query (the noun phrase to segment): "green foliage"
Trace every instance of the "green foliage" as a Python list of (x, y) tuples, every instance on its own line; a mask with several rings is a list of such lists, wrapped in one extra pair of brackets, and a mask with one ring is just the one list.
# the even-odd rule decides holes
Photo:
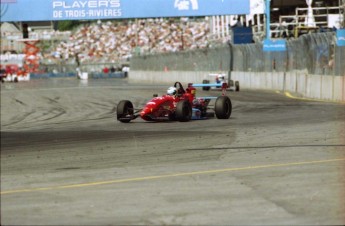
[(38, 43), (38, 47), (40, 48), (41, 53), (45, 53), (50, 52), (52, 51), (52, 47), (53, 41), (51, 40), (42, 40)]
[(67, 31), (71, 30), (80, 24), (79, 21), (59, 21), (58, 24), (58, 30), (61, 31)]

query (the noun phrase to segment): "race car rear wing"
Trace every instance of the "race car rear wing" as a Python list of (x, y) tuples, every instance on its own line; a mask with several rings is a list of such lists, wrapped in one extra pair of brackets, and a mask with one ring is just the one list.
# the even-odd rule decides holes
[(212, 73), (208, 75), (214, 77), (221, 76), (225, 77), (228, 75), (226, 74), (222, 74)]

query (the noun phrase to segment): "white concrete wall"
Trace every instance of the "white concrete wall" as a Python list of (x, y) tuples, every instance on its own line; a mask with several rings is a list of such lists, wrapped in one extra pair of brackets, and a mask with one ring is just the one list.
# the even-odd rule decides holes
[[(330, 76), (310, 75), (303, 71), (297, 71), (295, 72), (258, 72), (260, 73), (252, 72), (232, 72), (232, 79), (240, 82), (240, 87), (246, 89), (255, 89), (274, 90), (287, 91), (298, 94), (304, 97), (309, 98), (325, 100), (345, 102), (345, 76)], [(180, 71), (130, 71), (128, 80), (152, 83), (165, 83), (169, 84), (178, 81), (185, 83), (201, 83), (203, 79), (211, 79), (207, 74), (215, 72)]]

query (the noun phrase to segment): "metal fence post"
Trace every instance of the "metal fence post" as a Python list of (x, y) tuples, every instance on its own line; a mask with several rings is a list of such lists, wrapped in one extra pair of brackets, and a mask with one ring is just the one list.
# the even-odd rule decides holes
[(228, 84), (230, 84), (231, 77), (233, 69), (233, 55), (234, 57), (233, 51), (233, 47), (230, 41), (228, 42), (229, 48), (230, 58), (230, 62), (228, 74)]

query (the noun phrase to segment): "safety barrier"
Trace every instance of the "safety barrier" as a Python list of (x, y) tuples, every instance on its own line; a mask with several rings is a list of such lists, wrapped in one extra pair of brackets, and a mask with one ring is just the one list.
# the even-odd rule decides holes
[[(297, 71), (293, 72), (231, 72), (231, 79), (235, 81), (239, 81), (241, 89), (275, 90), (284, 92), (287, 91), (298, 94), (302, 97), (310, 98), (333, 101), (345, 102), (345, 76), (333, 76), (313, 75), (309, 74), (305, 71)], [(189, 83), (200, 83), (205, 79), (211, 79), (208, 75), (211, 71), (162, 71), (131, 71), (129, 75), (129, 80), (135, 81), (139, 81), (153, 84), (156, 83), (162, 83), (171, 84), (176, 81), (179, 81), (186, 84)], [(219, 73), (229, 73), (226, 71), (222, 71)]]

